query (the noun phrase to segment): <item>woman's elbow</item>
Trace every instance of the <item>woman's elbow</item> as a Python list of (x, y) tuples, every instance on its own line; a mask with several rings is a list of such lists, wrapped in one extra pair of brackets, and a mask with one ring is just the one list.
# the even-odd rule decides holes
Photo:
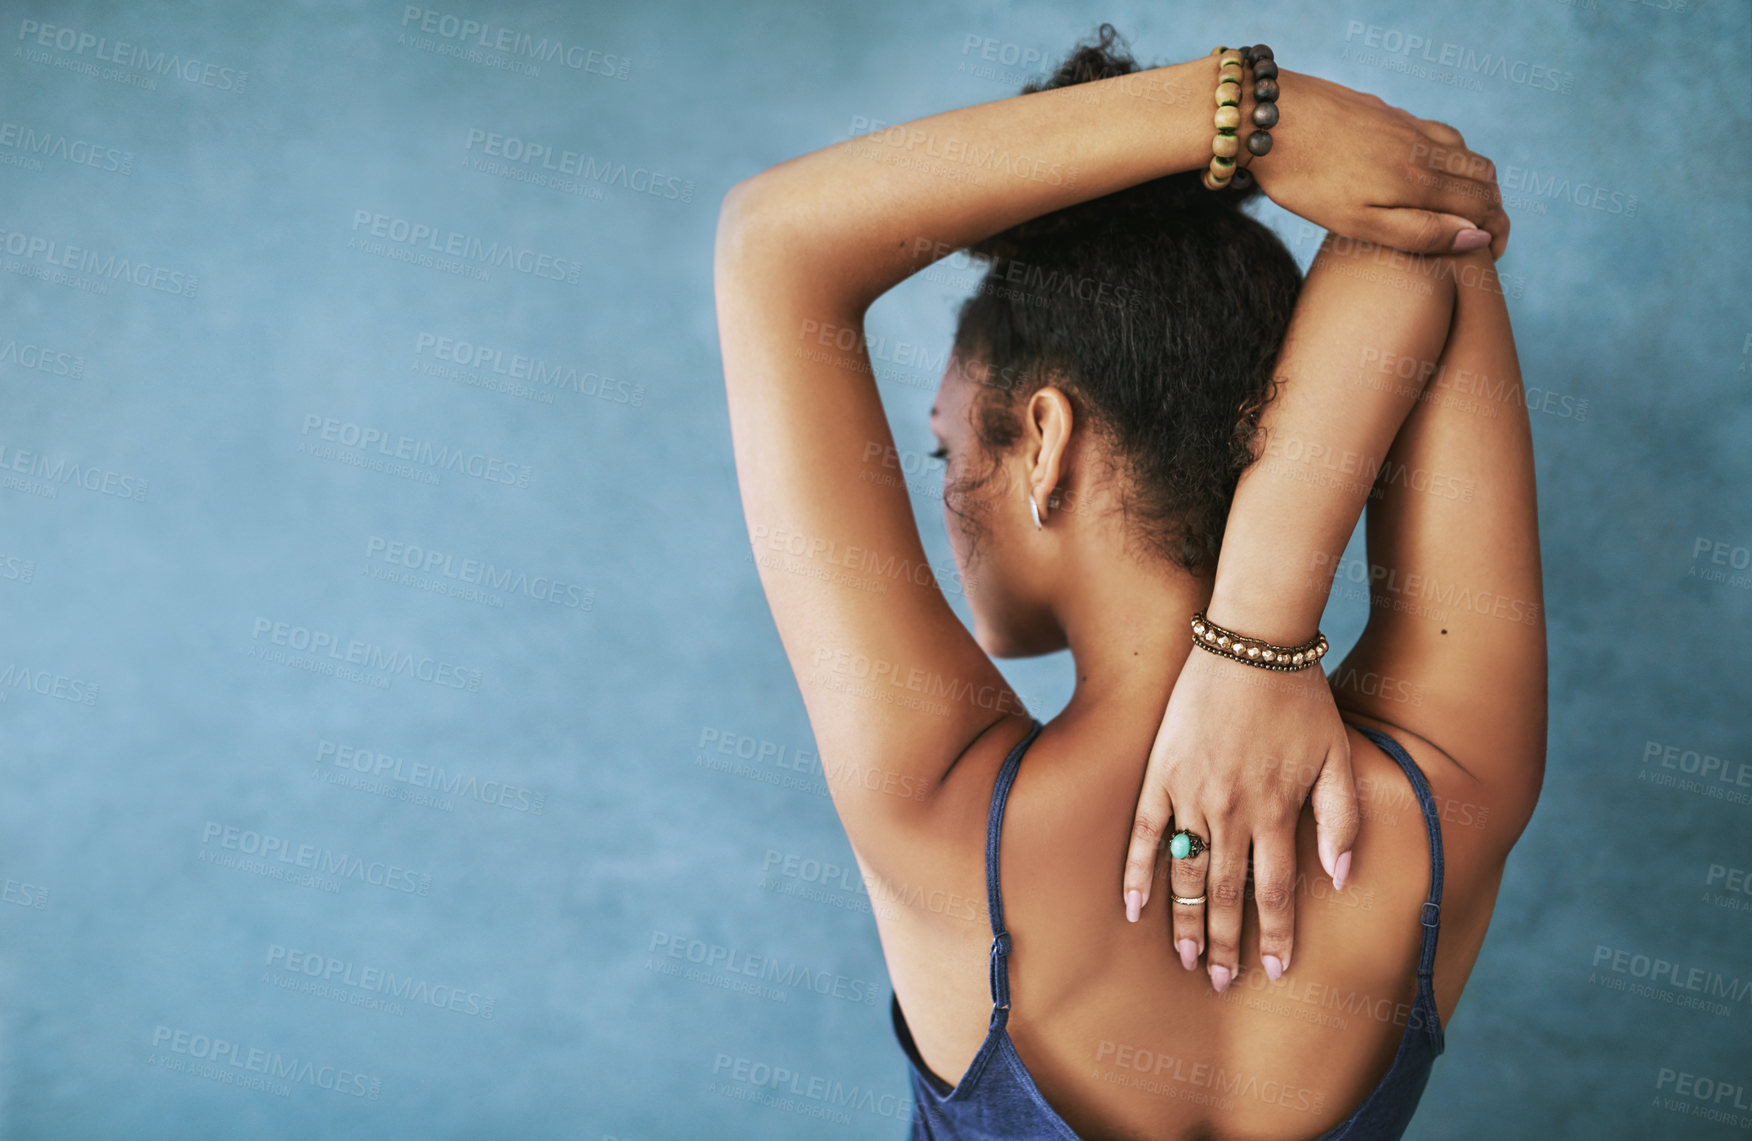
[(770, 254), (782, 248), (789, 227), (787, 221), (790, 214), (784, 207), (782, 197), (769, 172), (762, 172), (736, 183), (725, 195), (720, 206), (714, 250), (715, 261), (720, 272), (750, 265), (755, 254)]
[(754, 226), (760, 192), (756, 184), (758, 176), (735, 183), (725, 195), (720, 205), (714, 248), (714, 259), (720, 274), (732, 264), (741, 260), (749, 245), (749, 233)]

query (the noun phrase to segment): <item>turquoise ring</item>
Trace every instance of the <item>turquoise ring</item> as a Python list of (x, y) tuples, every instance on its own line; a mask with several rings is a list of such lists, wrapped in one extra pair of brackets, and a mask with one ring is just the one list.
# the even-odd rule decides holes
[(1204, 852), (1207, 846), (1202, 837), (1186, 829), (1181, 829), (1172, 834), (1169, 844), (1169, 852), (1174, 859), (1186, 859), (1195, 857)]

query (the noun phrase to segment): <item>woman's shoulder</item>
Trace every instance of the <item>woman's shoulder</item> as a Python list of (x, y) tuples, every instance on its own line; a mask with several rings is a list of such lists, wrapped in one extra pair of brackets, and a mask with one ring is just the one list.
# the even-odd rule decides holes
[(994, 786), (1006, 760), (1016, 751), (1036, 752), (1040, 735), (1034, 732), (1035, 720), (1025, 715), (998, 717), (953, 758), (942, 778), (910, 794), (912, 811), (853, 820), (840, 813), (849, 839), (868, 869), (883, 879), (934, 889), (951, 889), (962, 895), (977, 893), (983, 902), (985, 840)]
[[(1340, 707), (1350, 735), (1354, 771), (1357, 781), (1359, 808), (1364, 822), (1409, 804), (1421, 810), (1439, 826), (1444, 848), (1456, 854), (1494, 856), (1499, 864), (1518, 840), (1527, 821), (1518, 804), (1508, 804), (1508, 792), (1467, 772), (1446, 750), (1419, 734), (1384, 719)], [(1417, 798), (1411, 778), (1396, 753), (1403, 755), (1421, 778), (1427, 798)]]

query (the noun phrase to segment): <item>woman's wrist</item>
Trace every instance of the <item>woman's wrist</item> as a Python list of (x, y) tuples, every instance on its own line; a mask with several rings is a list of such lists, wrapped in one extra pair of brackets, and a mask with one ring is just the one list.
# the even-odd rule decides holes
[(1261, 640), (1284, 645), (1297, 645), (1314, 637), (1329, 596), (1333, 570), (1342, 551), (1329, 551), (1338, 524), (1306, 517), (1295, 521), (1281, 519), (1275, 497), (1262, 498), (1254, 487), (1245, 495), (1238, 493), (1226, 526), (1211, 595), (1205, 611), (1211, 622)]
[(1315, 637), (1325, 602), (1325, 591), (1316, 591), (1310, 581), (1275, 589), (1251, 589), (1232, 586), (1225, 591), (1220, 570), (1211, 599), (1204, 612), (1212, 623), (1265, 642), (1283, 645), (1299, 645)]

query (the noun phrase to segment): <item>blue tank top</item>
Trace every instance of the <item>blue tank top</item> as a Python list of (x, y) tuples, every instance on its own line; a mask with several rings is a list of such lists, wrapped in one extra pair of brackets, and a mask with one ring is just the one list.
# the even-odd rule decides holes
[[(891, 1018), (897, 1038), (909, 1059), (915, 1107), (911, 1137), (916, 1141), (1013, 1141), (1017, 1139), (1081, 1140), (1041, 1094), (1006, 1031), (1010, 1005), (1007, 960), (1013, 941), (1004, 926), (999, 881), (999, 841), (1005, 804), (1022, 756), (1043, 728), (1035, 719), (1027, 736), (1008, 754), (997, 777), (989, 810), (985, 857), (988, 904), (993, 933), (990, 955), (990, 987), (994, 1006), (987, 1035), (959, 1084), (953, 1087), (931, 1072), (921, 1057), (895, 996), (891, 996)], [(1420, 919), (1424, 928), (1415, 997), (1392, 1066), (1355, 1112), (1315, 1141), (1370, 1141), (1400, 1138), (1413, 1115), (1444, 1040), (1433, 992), (1433, 968), (1439, 925), (1443, 864), (1439, 819), (1431, 790), (1417, 765), (1394, 739), (1371, 729), (1353, 725), (1399, 764), (1411, 783), (1423, 811), (1431, 849), (1430, 886)]]

